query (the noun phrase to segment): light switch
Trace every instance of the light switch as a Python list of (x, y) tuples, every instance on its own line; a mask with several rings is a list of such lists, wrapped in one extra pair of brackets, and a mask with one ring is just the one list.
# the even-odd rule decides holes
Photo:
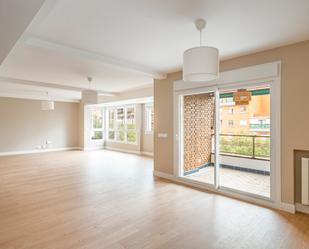
[(158, 137), (161, 138), (167, 138), (168, 136), (168, 134), (166, 133), (158, 133)]

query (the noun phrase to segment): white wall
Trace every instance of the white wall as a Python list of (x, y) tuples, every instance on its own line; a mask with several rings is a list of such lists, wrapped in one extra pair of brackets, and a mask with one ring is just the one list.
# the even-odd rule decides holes
[[(220, 155), (219, 158), (219, 164), (227, 165), (232, 166), (238, 167), (246, 169), (258, 170), (268, 172), (270, 172), (270, 161), (265, 160), (261, 160), (249, 158), (233, 156), (224, 155)], [(212, 155), (211, 160), (212, 163), (214, 163), (214, 155)]]

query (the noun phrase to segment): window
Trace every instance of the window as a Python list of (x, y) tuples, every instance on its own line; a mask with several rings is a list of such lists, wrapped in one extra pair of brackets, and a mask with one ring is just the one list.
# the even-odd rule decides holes
[(91, 139), (94, 140), (100, 140), (104, 138), (103, 112), (103, 110), (102, 108), (99, 108), (91, 110)]
[(229, 127), (233, 127), (234, 125), (234, 121), (232, 120), (228, 120), (228, 125)]
[(233, 97), (220, 97), (220, 105), (233, 105), (234, 104)]
[(113, 141), (129, 143), (134, 143), (137, 141), (136, 120), (135, 107), (131, 106), (126, 107), (109, 108), (107, 114), (108, 112), (108, 140)]
[(240, 106), (240, 113), (246, 113), (247, 111), (247, 107), (245, 106)]
[(116, 111), (116, 140), (121, 142), (125, 141), (125, 108), (117, 108)]
[(108, 109), (108, 139), (110, 140), (114, 140), (115, 138), (115, 109)]
[(229, 114), (233, 114), (234, 113), (234, 109), (233, 108), (229, 108), (228, 111)]
[(246, 126), (247, 124), (247, 120), (240, 120), (240, 126)]
[(136, 142), (136, 131), (135, 114), (135, 108), (133, 107), (128, 107), (126, 110), (126, 138), (127, 142)]
[(146, 135), (148, 132), (148, 134), (153, 132), (154, 128), (154, 113), (153, 106), (149, 105), (146, 105), (145, 108), (145, 131)]

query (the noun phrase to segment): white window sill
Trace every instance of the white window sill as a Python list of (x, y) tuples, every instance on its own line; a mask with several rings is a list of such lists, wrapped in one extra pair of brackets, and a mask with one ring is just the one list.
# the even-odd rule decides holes
[(153, 135), (153, 131), (145, 131), (144, 134), (147, 135)]

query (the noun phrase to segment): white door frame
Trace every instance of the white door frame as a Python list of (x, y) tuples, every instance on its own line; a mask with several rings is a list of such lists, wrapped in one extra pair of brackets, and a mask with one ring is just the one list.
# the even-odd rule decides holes
[[(174, 170), (174, 177), (178, 180), (190, 185), (199, 186), (206, 189), (225, 194), (238, 198), (267, 205), (264, 201), (274, 203), (278, 205), (281, 203), (281, 172), (280, 155), (281, 151), (280, 136), (280, 100), (280, 92), (281, 86), (280, 73), (281, 61), (269, 63), (229, 71), (221, 73), (219, 80), (210, 82), (198, 83), (191, 83), (180, 81), (174, 82)], [(183, 141), (178, 140), (182, 137), (182, 99), (184, 95), (188, 95), (209, 92), (215, 92), (216, 96), (216, 110), (219, 108), (219, 90), (241, 87), (247, 87), (252, 86), (265, 85), (265, 83), (270, 84), (271, 99), (270, 103), (271, 113), (270, 117), (271, 121), (270, 131), (271, 137), (271, 155), (270, 159), (271, 171), (271, 199), (261, 197), (248, 193), (231, 190), (223, 187), (219, 187), (218, 179), (215, 179), (215, 185), (198, 182), (194, 180), (183, 177), (183, 163), (182, 161)], [(220, 112), (216, 111), (216, 131), (220, 129), (219, 113)], [(218, 150), (216, 150), (215, 170), (218, 170), (219, 165), (218, 154)], [(216, 132), (216, 147), (218, 149), (218, 132)]]

